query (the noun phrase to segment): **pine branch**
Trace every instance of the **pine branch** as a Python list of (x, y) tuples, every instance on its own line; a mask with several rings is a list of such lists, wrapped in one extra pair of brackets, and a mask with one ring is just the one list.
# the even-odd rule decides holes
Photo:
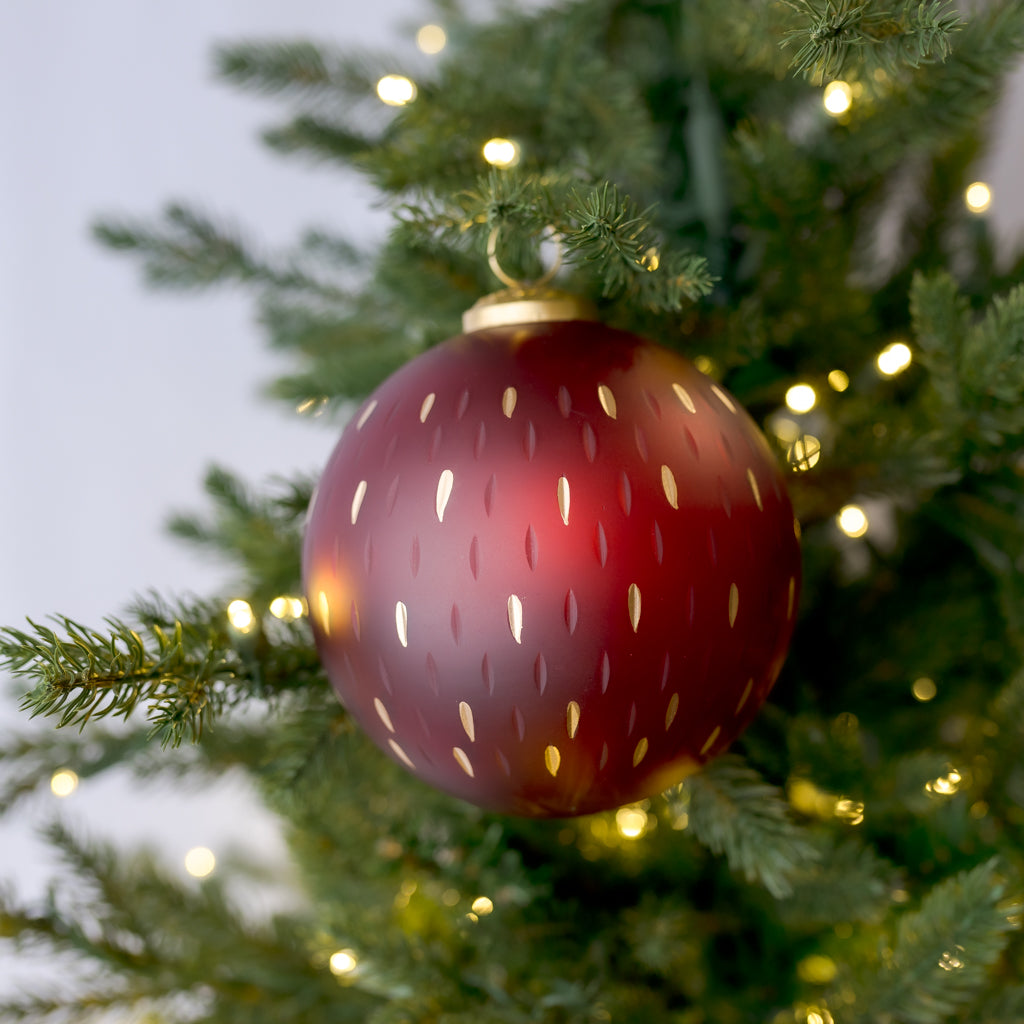
[(243, 700), (305, 685), (310, 677), (311, 645), (305, 634), (293, 629), (291, 642), (258, 646), (253, 638), (232, 637), (223, 608), (195, 603), (174, 611), (158, 604), (138, 606), (141, 617), (148, 619), (138, 630), (120, 620), (107, 619), (108, 632), (99, 632), (67, 618), (56, 618), (64, 634), (30, 621), (31, 630), (0, 628), (0, 665), (16, 675), (36, 677), (39, 684), (23, 698), (23, 708), (32, 714), (57, 717), (59, 726), (76, 725), (82, 728), (90, 721), (112, 715), (126, 719), (142, 704), (154, 735), (162, 744), (176, 746), (187, 737), (195, 741), (220, 711)]
[(919, 910), (901, 917), (893, 946), (876, 973), (860, 984), (851, 1020), (871, 1024), (881, 1019), (898, 1020), (907, 1024), (941, 1024), (952, 1014), (972, 1004), (987, 981), (989, 973), (1002, 954), (1014, 925), (1009, 920), (1010, 913), (1001, 905), (1006, 890), (997, 864), (991, 861), (937, 884), (924, 900)]
[(738, 757), (727, 755), (714, 760), (683, 785), (683, 791), (689, 795), (689, 832), (716, 855), (724, 854), (733, 870), (741, 872), (748, 881), (761, 883), (777, 900), (792, 895), (794, 875), (814, 863), (819, 854), (809, 836), (792, 819), (788, 804), (781, 793)]
[(171, 533), (195, 546), (216, 552), (219, 556), (238, 563), (244, 571), (243, 585), (257, 601), (269, 603), (275, 596), (295, 594), (301, 590), (299, 563), (302, 524), (313, 490), (313, 480), (280, 481), (276, 493), (255, 494), (235, 475), (220, 466), (207, 470), (204, 487), (214, 506), (212, 514), (205, 518), (195, 514), (175, 514), (167, 524)]
[(146, 279), (152, 286), (179, 289), (208, 287), (214, 284), (234, 282), (335, 298), (345, 294), (336, 285), (317, 276), (305, 267), (297, 257), (278, 266), (257, 254), (238, 232), (224, 225), (219, 225), (210, 217), (178, 202), (165, 207), (162, 225), (155, 227), (126, 220), (101, 220), (94, 225), (93, 233), (101, 243), (117, 251), (129, 252), (141, 258)]
[(951, 52), (953, 35), (963, 25), (960, 16), (949, 0), (906, 1), (897, 10), (880, 10), (869, 0), (783, 0), (786, 4), (805, 19), (805, 25), (784, 37), (783, 45), (801, 44), (791, 63), (792, 70), (809, 77), (813, 74), (825, 78), (838, 78), (858, 59), (870, 69), (879, 68), (894, 76), (908, 68), (916, 68), (924, 63), (944, 60)]
[(374, 75), (375, 68), (370, 64), (384, 66), (384, 62), (340, 53), (332, 47), (303, 40), (241, 42), (217, 48), (214, 54), (215, 69), (219, 76), (239, 87), (264, 94), (281, 94), (310, 96), (337, 95), (347, 98), (371, 94), (373, 85), (383, 72)]

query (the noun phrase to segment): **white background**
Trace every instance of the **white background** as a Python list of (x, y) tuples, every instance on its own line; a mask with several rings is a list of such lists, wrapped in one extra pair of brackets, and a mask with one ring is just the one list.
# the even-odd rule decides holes
[[(378, 0), (372, 5), (346, 0), (188, 0), (164, 6), (128, 0), (37, 0), (0, 5), (0, 485), (0, 624), (61, 612), (94, 624), (141, 592), (207, 594), (221, 587), (226, 575), (166, 538), (162, 527), (170, 510), (203, 508), (199, 481), (214, 460), (253, 480), (323, 465), (335, 432), (260, 400), (258, 391), (281, 367), (262, 348), (249, 300), (238, 292), (180, 295), (144, 292), (132, 261), (109, 254), (89, 240), (88, 225), (100, 214), (153, 215), (168, 199), (184, 199), (249, 226), (269, 245), (286, 244), (304, 225), (323, 225), (350, 237), (373, 238), (387, 226), (371, 192), (354, 177), (275, 158), (258, 143), (258, 130), (282, 119), (286, 106), (241, 94), (212, 80), (211, 48), (215, 42), (303, 36), (410, 53), (413, 32), (429, 8), (417, 0)], [(259, 846), (275, 861), (284, 857), (272, 822), (254, 805), (242, 780), (230, 779), (215, 793), (178, 793), (166, 785), (143, 788), (117, 775), (88, 783), (59, 805), (45, 788), (0, 827), (0, 878), (32, 898), (52, 869), (32, 837), (35, 826), (59, 813), (80, 829), (130, 844), (142, 840), (161, 849), (173, 865), (199, 843), (219, 851), (242, 841)], [(993, 153), (978, 172), (995, 187), (995, 217), (1005, 238), (1017, 233), (1022, 220), (1019, 182), (1024, 161), (1024, 88), (1000, 114)], [(0, 738), (24, 726), (12, 699), (0, 697)], [(0, 960), (0, 992), (18, 981), (11, 961)]]

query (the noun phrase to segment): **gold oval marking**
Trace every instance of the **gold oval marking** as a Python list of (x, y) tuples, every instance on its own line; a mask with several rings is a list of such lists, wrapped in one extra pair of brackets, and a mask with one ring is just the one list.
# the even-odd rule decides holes
[(793, 526), (795, 539), (799, 542), (802, 537), (802, 530), (801, 525), (798, 519), (794, 517)]
[(634, 633), (638, 631), (638, 625), (641, 614), (641, 594), (638, 586), (633, 582), (629, 587), (627, 601), (629, 616)]
[(324, 632), (325, 636), (329, 637), (331, 633), (331, 627), (329, 601), (327, 593), (323, 590), (320, 590), (317, 595), (317, 618), (320, 625)]
[(396, 628), (399, 640), (403, 647), (408, 647), (408, 614), (406, 605), (401, 601), (396, 602)]
[(567, 526), (569, 522), (570, 504), (570, 488), (568, 480), (565, 476), (561, 476), (558, 481), (557, 488), (557, 500), (559, 509), (563, 524)]
[(748, 468), (746, 472), (747, 478), (754, 498), (759, 511), (763, 511), (763, 504), (758, 484), (752, 469)]
[(600, 403), (605, 413), (612, 419), (616, 419), (617, 413), (617, 407), (614, 395), (610, 388), (604, 384), (599, 384), (597, 389)]
[(475, 743), (475, 727), (473, 714), (471, 706), (465, 701), (459, 702), (459, 714), (462, 725), (470, 741)]
[(643, 737), (638, 742), (634, 750), (632, 762), (635, 769), (643, 760), (647, 753), (649, 744), (647, 738)]
[(501, 403), (503, 412), (506, 417), (511, 419), (517, 403), (517, 391), (515, 387), (509, 386), (504, 390)]
[(509, 596), (507, 605), (509, 626), (513, 637), (517, 644), (522, 644), (523, 616), (523, 608), (521, 599), (517, 595), (513, 594)]
[(794, 610), (795, 598), (795, 586), (796, 584), (795, 577), (791, 577), (789, 581), (788, 590), (787, 613), (787, 619), (792, 618)]
[(369, 402), (359, 417), (356, 424), (357, 431), (362, 429), (362, 428), (373, 413), (377, 407), (378, 403), (375, 399)]
[(420, 422), (424, 424), (435, 402), (436, 395), (434, 392), (430, 392), (424, 399), (422, 403), (419, 415)]
[(578, 703), (574, 701), (570, 701), (567, 707), (567, 732), (570, 739), (574, 739), (578, 729), (580, 718), (580, 707)]
[(444, 514), (452, 493), (454, 484), (454, 475), (451, 469), (445, 469), (440, 475), (437, 488), (436, 497), (436, 512), (439, 522), (443, 522)]
[(474, 771), (470, 760), (466, 753), (461, 748), (453, 747), (453, 755), (458, 764), (470, 778), (474, 778)]
[(673, 473), (669, 466), (663, 464), (661, 468), (661, 477), (663, 489), (666, 497), (669, 503), (673, 509), (678, 509), (678, 491), (676, 481)]
[(351, 508), (351, 525), (356, 525), (360, 510), (367, 491), (368, 485), (366, 480), (360, 480), (354, 493)]
[(721, 726), (716, 726), (707, 739), (700, 751), (701, 756), (705, 755), (713, 746), (719, 737), (721, 730)]
[(725, 391), (715, 384), (711, 384), (711, 389), (714, 394), (729, 411), (736, 413), (738, 409)]
[(373, 703), (376, 711), (379, 717), (389, 732), (393, 733), (397, 730), (395, 730), (389, 714), (384, 704), (379, 698), (375, 697)]
[(665, 729), (668, 730), (675, 718), (678, 711), (679, 703), (679, 694), (674, 692), (671, 697), (666, 711), (665, 722)]
[(556, 777), (560, 766), (561, 757), (558, 748), (553, 745), (548, 745), (545, 749), (544, 755), (545, 765), (552, 777)]
[(391, 749), (400, 760), (411, 770), (415, 770), (415, 765), (402, 748), (393, 738), (389, 738), (389, 745)]
[(691, 397), (686, 389), (680, 383), (673, 383), (672, 388), (677, 398), (687, 411), (692, 414), (696, 414), (696, 407)]
[(730, 586), (729, 597), (729, 608), (728, 610), (730, 627), (734, 627), (737, 618), (739, 605), (739, 593), (737, 585), (733, 582)]
[(753, 688), (754, 680), (752, 676), (748, 681), (743, 691), (736, 708), (736, 714), (739, 714), (750, 696)]

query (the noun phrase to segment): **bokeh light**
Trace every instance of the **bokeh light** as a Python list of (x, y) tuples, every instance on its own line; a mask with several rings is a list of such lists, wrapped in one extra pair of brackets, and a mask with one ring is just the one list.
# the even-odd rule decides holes
[(402, 106), (408, 104), (415, 98), (417, 90), (414, 83), (404, 76), (393, 74), (382, 77), (378, 82), (376, 89), (378, 96), (385, 104), (393, 106)]
[(836, 522), (842, 532), (852, 538), (858, 538), (865, 535), (869, 527), (868, 517), (863, 509), (857, 505), (851, 504), (843, 507), (836, 516)]
[(934, 680), (928, 677), (922, 677), (915, 680), (912, 686), (912, 693), (915, 699), (923, 703), (934, 699), (937, 693), (937, 688)]
[(71, 769), (63, 768), (53, 773), (51, 777), (50, 782), (50, 787), (53, 794), (59, 798), (64, 798), (71, 795), (78, 787), (79, 779), (78, 775)]
[(441, 26), (434, 24), (427, 24), (420, 28), (416, 36), (416, 44), (420, 51), (429, 55), (436, 54), (443, 50), (447, 42), (447, 36), (445, 31)]
[(817, 401), (817, 396), (813, 387), (805, 383), (801, 383), (790, 386), (785, 395), (785, 404), (792, 411), (796, 413), (805, 413), (813, 409)]
[(913, 358), (910, 348), (904, 342), (894, 342), (881, 351), (876, 358), (876, 364), (879, 372), (885, 376), (892, 377), (902, 372), (910, 366)]
[(518, 164), (521, 156), (520, 148), (516, 142), (505, 138), (495, 137), (488, 140), (482, 148), (483, 157), (490, 165), (500, 168), (509, 168)]
[(847, 112), (852, 105), (853, 91), (849, 84), (841, 80), (831, 82), (825, 87), (823, 95), (823, 104), (827, 113), (834, 117), (838, 117)]
[(189, 850), (185, 856), (184, 863), (186, 871), (194, 877), (199, 878), (207, 877), (214, 871), (216, 864), (216, 859), (212, 851), (208, 847), (199, 846)]
[(969, 211), (975, 214), (985, 213), (990, 207), (992, 202), (992, 193), (990, 188), (986, 183), (978, 181), (969, 185), (964, 194), (964, 201)]
[(228, 604), (227, 615), (230, 623), (238, 632), (248, 633), (255, 627), (256, 621), (252, 607), (248, 602), (242, 599), (235, 599)]
[(331, 972), (337, 976), (343, 976), (348, 975), (355, 971), (358, 965), (358, 960), (353, 950), (349, 949), (343, 949), (337, 951), (330, 956), (329, 961), (329, 965)]
[(849, 377), (843, 370), (835, 369), (828, 373), (827, 380), (831, 388), (837, 392), (842, 392), (846, 391), (850, 382)]

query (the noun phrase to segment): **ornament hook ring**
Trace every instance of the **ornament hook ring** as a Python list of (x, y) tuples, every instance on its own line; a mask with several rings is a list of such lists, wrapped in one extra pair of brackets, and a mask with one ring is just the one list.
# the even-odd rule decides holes
[(524, 291), (531, 288), (540, 288), (546, 285), (556, 276), (562, 265), (562, 250), (560, 234), (550, 225), (544, 230), (550, 232), (550, 237), (558, 244), (553, 262), (541, 277), (531, 281), (525, 281), (514, 278), (506, 272), (499, 262), (497, 255), (497, 242), (500, 231), (500, 226), (495, 226), (490, 232), (487, 243), (487, 254), (489, 266), (496, 277), (504, 284), (513, 289)]

